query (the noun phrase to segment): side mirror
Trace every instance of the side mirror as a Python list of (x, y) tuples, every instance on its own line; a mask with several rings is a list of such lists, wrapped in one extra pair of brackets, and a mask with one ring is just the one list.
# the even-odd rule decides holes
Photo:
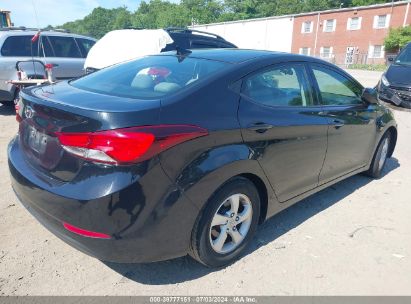
[(369, 104), (378, 104), (377, 90), (374, 88), (365, 88), (363, 91), (362, 96), (361, 96), (363, 101), (367, 102)]

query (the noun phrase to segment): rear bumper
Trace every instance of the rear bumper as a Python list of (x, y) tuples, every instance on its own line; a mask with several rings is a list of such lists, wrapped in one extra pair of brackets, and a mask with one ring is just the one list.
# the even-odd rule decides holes
[[(101, 176), (96, 176), (72, 183), (73, 195), (61, 194), (61, 188), (69, 185), (51, 183), (38, 174), (25, 159), (19, 148), (18, 140), (13, 139), (8, 148), (9, 167), (11, 175), (12, 186), (17, 196), (27, 210), (50, 231), (67, 243), (85, 253), (104, 261), (128, 263), (135, 262), (147, 262), (163, 260), (187, 254), (192, 227), (198, 211), (190, 201), (175, 188), (163, 171), (159, 164), (155, 164), (144, 176), (140, 176), (134, 180), (130, 179), (122, 189), (106, 193), (100, 197), (80, 199), (83, 187), (90, 187), (90, 179), (94, 185), (100, 184)], [(63, 227), (63, 222), (88, 230), (103, 233), (110, 235), (111, 239), (100, 239), (81, 236), (67, 230)], [(111, 178), (116, 178), (115, 173)]]

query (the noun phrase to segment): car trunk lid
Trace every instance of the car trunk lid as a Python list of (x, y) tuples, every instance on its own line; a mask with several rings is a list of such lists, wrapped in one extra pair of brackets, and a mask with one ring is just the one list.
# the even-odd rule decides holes
[(157, 124), (160, 110), (160, 100), (140, 100), (108, 96), (85, 91), (71, 87), (70, 90), (63, 89), (69, 84), (56, 85), (30, 89), (22, 92), (19, 104), (19, 115), (21, 120), (19, 127), (19, 143), (26, 158), (31, 165), (41, 173), (50, 178), (62, 181), (71, 181), (85, 164), (84, 160), (65, 151), (58, 137), (58, 133), (82, 132), (82, 133), (131, 127)]

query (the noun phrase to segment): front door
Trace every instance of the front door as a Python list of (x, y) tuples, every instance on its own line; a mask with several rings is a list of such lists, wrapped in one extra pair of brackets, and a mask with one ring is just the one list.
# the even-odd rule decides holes
[(366, 166), (372, 153), (376, 135), (375, 113), (374, 109), (376, 105), (370, 105), (364, 102), (361, 97), (363, 89), (357, 82), (337, 70), (327, 66), (317, 64), (312, 66), (313, 75), (318, 85), (317, 87), (320, 99), (323, 106), (323, 114), (328, 120), (329, 124), (327, 153), (322, 171), (320, 177), (320, 183), (324, 183), (331, 180), (362, 167)]
[(321, 115), (322, 108), (317, 104), (312, 94), (312, 87), (308, 80), (306, 67), (304, 63), (292, 63), (288, 64), (279, 64), (257, 72), (244, 79), (239, 110), (239, 119), (244, 141), (249, 145), (251, 158), (257, 159), (271, 183), (280, 202), (286, 201), (317, 186), (320, 172), (325, 156), (327, 144), (327, 119)]

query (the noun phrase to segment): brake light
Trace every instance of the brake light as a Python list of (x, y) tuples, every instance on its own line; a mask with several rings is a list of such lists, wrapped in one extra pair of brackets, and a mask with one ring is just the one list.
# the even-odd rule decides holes
[(161, 125), (157, 126), (132, 127), (128, 128), (86, 133), (64, 133), (60, 132), (56, 133), (59, 140), (65, 150), (82, 158), (93, 161), (114, 164), (127, 164), (139, 162), (149, 159), (158, 154), (174, 146), (186, 141), (199, 137), (204, 136), (208, 134), (207, 130), (196, 126), (186, 125)]

